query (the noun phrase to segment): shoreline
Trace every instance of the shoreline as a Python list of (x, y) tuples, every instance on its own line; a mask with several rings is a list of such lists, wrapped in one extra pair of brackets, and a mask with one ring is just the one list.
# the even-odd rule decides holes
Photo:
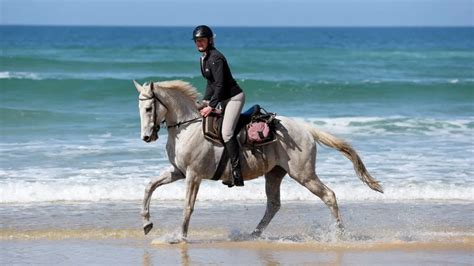
[(421, 264), (438, 265), (454, 264), (459, 265), (470, 265), (474, 259), (474, 238), (473, 205), (468, 202), (400, 202), (396, 203), (378, 202), (341, 202), (340, 207), (346, 229), (342, 236), (338, 234), (329, 210), (323, 203), (315, 200), (310, 202), (283, 202), (281, 209), (259, 239), (250, 239), (249, 235), (260, 220), (265, 210), (265, 203), (260, 201), (244, 202), (198, 202), (192, 216), (187, 243), (168, 244), (178, 238), (182, 220), (183, 206), (181, 201), (172, 202), (153, 201), (151, 207), (151, 219), (155, 227), (147, 236), (143, 234), (140, 215), (141, 201), (121, 202), (72, 202), (32, 204), (0, 204), (0, 244), (2, 261), (6, 264), (61, 264), (154, 265), (222, 264), (267, 265), (281, 264), (285, 265), (306, 264), (345, 265), (392, 264), (417, 265)]
[(367, 241), (358, 241), (353, 239), (349, 236), (343, 236), (331, 241), (323, 241), (292, 239), (281, 239), (273, 237), (264, 237), (252, 239), (245, 234), (230, 235), (226, 237), (224, 232), (222, 231), (219, 237), (209, 237), (206, 232), (192, 231), (187, 241), (175, 244), (168, 243), (178, 233), (158, 229), (152, 236), (145, 236), (141, 229), (115, 229), (83, 228), (70, 230), (60, 229), (26, 230), (0, 230), (0, 241), (6, 242), (13, 241), (23, 242), (36, 241), (54, 241), (58, 242), (65, 241), (120, 241), (125, 240), (147, 244), (157, 248), (178, 248), (184, 245), (200, 248), (217, 247), (221, 248), (293, 250), (322, 250), (326, 251), (333, 250), (348, 250), (359, 251), (370, 250), (374, 251), (395, 250), (457, 250), (474, 251), (474, 232), (468, 232), (464, 235), (456, 236), (450, 236), (442, 238), (429, 240), (403, 241), (399, 240), (385, 241), (381, 240)]

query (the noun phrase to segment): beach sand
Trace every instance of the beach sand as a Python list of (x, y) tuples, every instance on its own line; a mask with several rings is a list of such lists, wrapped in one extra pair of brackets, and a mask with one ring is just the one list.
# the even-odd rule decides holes
[(151, 215), (156, 228), (144, 237), (139, 216), (141, 202), (51, 203), (20, 205), (0, 205), (1, 223), (0, 239), (1, 259), (3, 265), (22, 264), (56, 264), (180, 265), (228, 264), (245, 265), (401, 265), (474, 265), (474, 238), (473, 205), (468, 202), (341, 202), (341, 210), (347, 230), (343, 236), (337, 234), (327, 208), (321, 202), (283, 202), (282, 208), (261, 238), (254, 240), (247, 237), (264, 213), (265, 202), (198, 202), (191, 221), (188, 243), (170, 244), (178, 235), (182, 217), (182, 202), (163, 202), (153, 201)]

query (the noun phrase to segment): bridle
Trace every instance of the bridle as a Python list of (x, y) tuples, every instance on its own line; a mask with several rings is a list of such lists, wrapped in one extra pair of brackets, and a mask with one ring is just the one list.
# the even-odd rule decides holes
[[(159, 123), (157, 123), (157, 117), (156, 110), (153, 115), (153, 121), (155, 126), (156, 124), (156, 132), (158, 133), (160, 129), (160, 124), (166, 124), (166, 128), (168, 129), (173, 128), (178, 128), (183, 125), (194, 122), (203, 120), (202, 119), (201, 117), (200, 117), (175, 123), (176, 124), (169, 125), (167, 124), (165, 119), (164, 119)], [(153, 81), (152, 83), (151, 81), (150, 86), (152, 92), (152, 96), (147, 98), (140, 98), (139, 96), (139, 101), (156, 100), (164, 107), (169, 111), (169, 109), (165, 104), (155, 93), (153, 87)]]

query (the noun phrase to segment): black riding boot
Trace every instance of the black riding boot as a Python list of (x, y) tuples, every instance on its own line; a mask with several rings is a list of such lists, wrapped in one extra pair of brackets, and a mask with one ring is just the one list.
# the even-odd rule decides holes
[(232, 169), (232, 174), (234, 181), (234, 185), (237, 186), (244, 186), (244, 182), (242, 177), (240, 159), (240, 149), (239, 144), (235, 136), (225, 143), (225, 149), (226, 149), (229, 156)]

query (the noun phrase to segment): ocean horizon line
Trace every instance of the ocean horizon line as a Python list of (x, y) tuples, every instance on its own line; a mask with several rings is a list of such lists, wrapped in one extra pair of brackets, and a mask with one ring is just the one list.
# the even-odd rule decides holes
[[(397, 29), (402, 28), (437, 28), (441, 29), (446, 28), (474, 28), (474, 25), (211, 25), (216, 28), (300, 28), (331, 29), (335, 28), (348, 29), (355, 29), (359, 28), (364, 29), (382, 29), (386, 28), (389, 29), (393, 28)], [(91, 27), (98, 28), (185, 28), (194, 27), (197, 25), (104, 25), (70, 24), (0, 24), (0, 27), (70, 27), (87, 28)]]

